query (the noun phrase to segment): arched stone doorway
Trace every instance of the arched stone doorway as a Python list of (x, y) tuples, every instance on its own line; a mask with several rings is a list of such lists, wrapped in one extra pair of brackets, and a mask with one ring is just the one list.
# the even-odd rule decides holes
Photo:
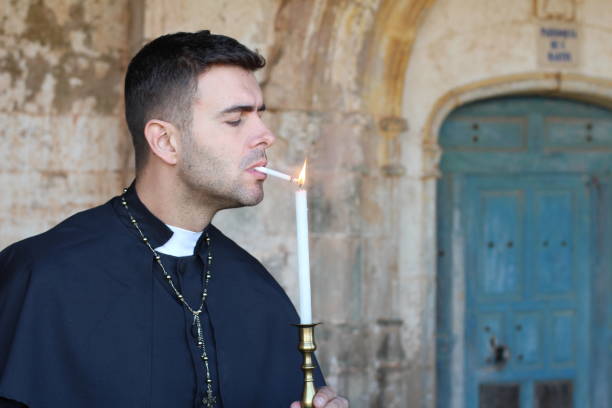
[(438, 184), (437, 365), (437, 400), (440, 407), (480, 406), (505, 408), (558, 407), (583, 407), (605, 405), (610, 397), (607, 390), (609, 359), (597, 357), (609, 355), (610, 302), (600, 288), (610, 286), (610, 256), (603, 249), (611, 245), (611, 230), (612, 112), (600, 107), (575, 101), (529, 96), (485, 100), (460, 107), (448, 116), (440, 129), (439, 143), (445, 153), (441, 163), (442, 177)]

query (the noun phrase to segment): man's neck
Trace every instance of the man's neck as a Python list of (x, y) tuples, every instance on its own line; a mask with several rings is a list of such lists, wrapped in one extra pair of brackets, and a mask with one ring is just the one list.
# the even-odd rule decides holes
[(203, 204), (207, 200), (197, 200), (187, 195), (176, 180), (148, 171), (140, 171), (137, 176), (135, 186), (136, 192), (140, 200), (147, 208), (150, 212), (167, 225), (172, 225), (187, 230), (197, 232), (204, 230), (211, 221), (217, 210), (210, 208)]

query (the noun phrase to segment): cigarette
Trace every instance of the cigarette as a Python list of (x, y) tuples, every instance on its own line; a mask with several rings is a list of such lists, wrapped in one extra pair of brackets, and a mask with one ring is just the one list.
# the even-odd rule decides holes
[(264, 167), (255, 167), (254, 170), (255, 170), (262, 173), (268, 174), (268, 175), (280, 178), (290, 182), (294, 182), (297, 180), (296, 179), (284, 173)]

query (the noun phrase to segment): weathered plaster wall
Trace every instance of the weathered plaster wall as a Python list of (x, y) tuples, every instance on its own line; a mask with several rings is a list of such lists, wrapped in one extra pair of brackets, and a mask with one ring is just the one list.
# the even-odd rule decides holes
[[(146, 40), (167, 32), (205, 28), (237, 37), (269, 58), (269, 68), (260, 73), (270, 111), (268, 120), (280, 137), (271, 159), (278, 169), (296, 170), (306, 155), (310, 159), (312, 174), (311, 192), (314, 270), (319, 270), (315, 278), (315, 312), (326, 324), (320, 335), (321, 359), (331, 382), (355, 400), (356, 406), (363, 406), (376, 397), (375, 364), (363, 355), (376, 359), (377, 339), (372, 340), (368, 325), (390, 308), (389, 296), (379, 296), (389, 285), (384, 276), (388, 262), (394, 263), (393, 257), (369, 256), (376, 251), (387, 251), (386, 244), (378, 239), (392, 223), (383, 213), (387, 194), (375, 190), (378, 174), (370, 172), (367, 151), (377, 149), (375, 120), (360, 110), (359, 57), (351, 51), (356, 39), (365, 50), (377, 2), (358, 4), (348, 2), (255, 1), (236, 3), (188, 1), (179, 9), (174, 2), (156, 1), (113, 2), (37, 1), (26, 2), (4, 1), (1, 8), (0, 49), (0, 80), (4, 91), (0, 100), (5, 148), (0, 169), (2, 192), (0, 204), (1, 246), (44, 230), (78, 210), (97, 204), (117, 193), (131, 175), (131, 149), (121, 114), (121, 85), (128, 54)], [(295, 248), (292, 191), (276, 181), (269, 181), (268, 198), (262, 207), (232, 212), (218, 222), (226, 225), (232, 235), (261, 258), (295, 299)], [(380, 331), (394, 335), (396, 324), (382, 322)], [(363, 279), (374, 281), (381, 287), (365, 290)], [(363, 223), (372, 227), (371, 237), (365, 237)], [(380, 354), (387, 358), (389, 346), (384, 346)], [(334, 27), (344, 27), (338, 35)], [(361, 202), (367, 215), (364, 219)]]
[(39, 0), (15, 1), (3, 0), (0, 4), (0, 90), (0, 138), (2, 145), (0, 152), (0, 248), (22, 237), (41, 232), (76, 210), (92, 206), (106, 200), (122, 183), (122, 172), (125, 168), (125, 157), (119, 153), (126, 150), (122, 120), (119, 113), (122, 77), (124, 68), (127, 21), (126, 0), (116, 1)]

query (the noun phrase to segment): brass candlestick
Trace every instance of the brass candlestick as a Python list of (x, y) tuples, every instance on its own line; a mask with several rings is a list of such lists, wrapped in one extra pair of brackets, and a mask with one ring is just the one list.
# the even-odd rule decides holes
[(299, 343), (298, 348), (303, 356), (303, 362), (301, 367), (304, 374), (304, 384), (301, 402), (301, 408), (313, 408), (313, 401), (316, 391), (314, 381), (314, 370), (316, 366), (314, 363), (314, 352), (316, 349), (316, 345), (314, 335), (314, 327), (320, 323), (314, 323), (312, 324), (303, 324), (295, 325), (299, 330)]

